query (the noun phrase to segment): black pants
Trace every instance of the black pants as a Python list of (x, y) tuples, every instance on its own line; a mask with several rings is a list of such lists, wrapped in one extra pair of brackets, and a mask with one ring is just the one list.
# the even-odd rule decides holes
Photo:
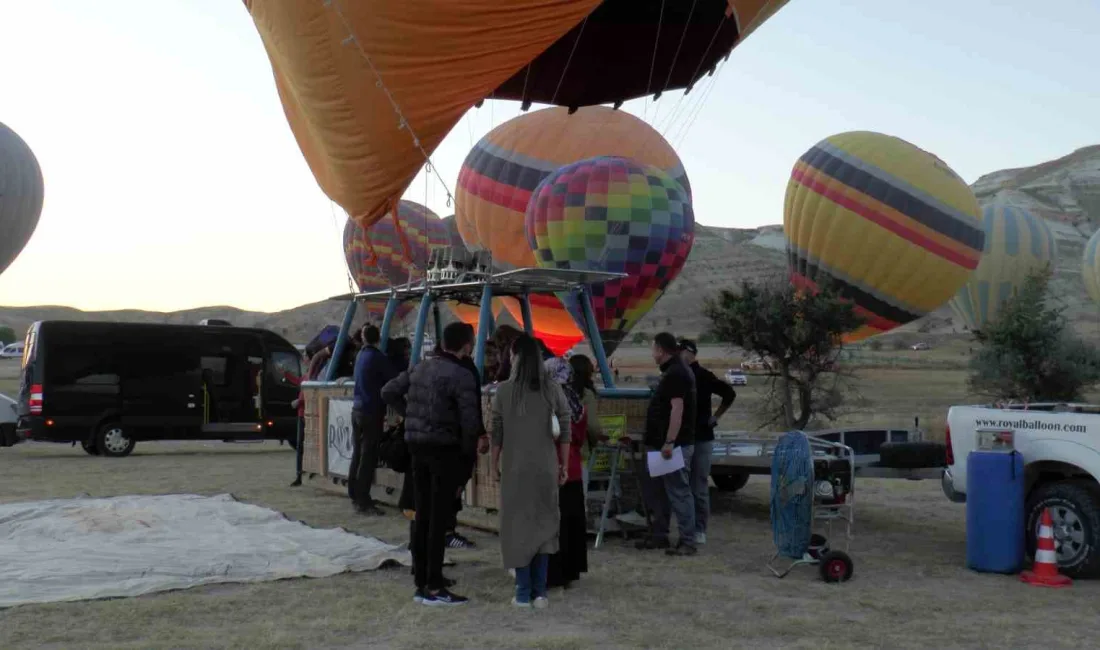
[(412, 532), (413, 538), (412, 550), (416, 588), (438, 589), (444, 586), (442, 571), (446, 536), (452, 524), (455, 495), (460, 484), (462, 469), (461, 456), (456, 453), (437, 452), (419, 453), (413, 451), (414, 488), (416, 517)]
[(359, 509), (370, 508), (373, 504), (371, 490), (378, 461), (378, 450), (384, 427), (384, 414), (373, 415), (352, 411), (353, 453), (349, 468), (348, 487), (349, 496)]

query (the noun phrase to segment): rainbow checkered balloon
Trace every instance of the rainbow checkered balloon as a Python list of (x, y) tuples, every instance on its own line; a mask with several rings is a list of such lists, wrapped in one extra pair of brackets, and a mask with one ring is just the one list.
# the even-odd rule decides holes
[[(682, 269), (694, 243), (694, 216), (686, 189), (662, 169), (619, 157), (595, 157), (562, 167), (538, 184), (527, 207), (525, 222), (526, 234), (537, 263), (543, 268), (601, 271), (627, 273), (627, 278), (590, 286), (596, 323), (608, 355), (612, 353), (630, 330), (650, 310)], [(584, 321), (580, 305), (575, 295), (560, 296), (582, 330)]]

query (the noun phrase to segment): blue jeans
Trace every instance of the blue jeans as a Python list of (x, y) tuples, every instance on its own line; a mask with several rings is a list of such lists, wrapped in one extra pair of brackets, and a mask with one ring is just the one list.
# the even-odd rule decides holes
[(515, 596), (517, 603), (530, 603), (532, 598), (547, 597), (547, 577), (549, 556), (545, 554), (536, 554), (528, 566), (517, 568), (515, 572), (516, 591)]
[(659, 542), (668, 542), (671, 514), (675, 514), (680, 534), (679, 541), (681, 545), (694, 547), (696, 527), (695, 514), (695, 504), (690, 482), (689, 469), (693, 465), (694, 445), (679, 447), (684, 457), (685, 468), (656, 478), (648, 475), (648, 464), (642, 463), (647, 478), (643, 481), (644, 496), (651, 515), (651, 534), (653, 539)]
[(713, 441), (697, 441), (694, 446), (694, 450), (690, 464), (690, 475), (691, 487), (694, 499), (696, 533), (706, 533), (710, 510), (709, 499), (709, 477), (711, 472)]

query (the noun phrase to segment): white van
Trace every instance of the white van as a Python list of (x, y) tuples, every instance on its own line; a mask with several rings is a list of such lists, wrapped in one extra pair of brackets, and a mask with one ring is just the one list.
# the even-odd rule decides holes
[(23, 355), (24, 344), (21, 340), (20, 342), (15, 342), (1, 348), (0, 349), (0, 358), (6, 359), (13, 358), (21, 359)]

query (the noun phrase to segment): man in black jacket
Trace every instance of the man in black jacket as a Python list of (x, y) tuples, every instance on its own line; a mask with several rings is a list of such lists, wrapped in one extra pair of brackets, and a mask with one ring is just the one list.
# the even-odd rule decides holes
[(472, 328), (462, 323), (453, 323), (444, 329), (442, 354), (425, 360), (387, 384), (382, 391), (383, 399), (405, 417), (406, 440), (411, 453), (414, 478), (415, 523), (412, 549), (416, 590), (414, 600), (433, 606), (464, 605), (468, 600), (449, 591), (442, 573), (446, 537), (453, 515), (453, 501), (468, 469), (469, 459), (474, 456), (482, 426), (476, 379), (462, 363), (462, 357), (468, 357), (473, 347)]
[[(680, 355), (684, 362), (688, 364), (694, 374), (697, 398), (697, 408), (694, 451), (689, 469), (689, 473), (695, 508), (696, 531), (695, 540), (697, 544), (706, 544), (706, 532), (710, 509), (709, 504), (709, 480), (715, 428), (718, 420), (725, 414), (732, 405), (736, 397), (734, 389), (697, 362), (697, 344), (689, 339), (681, 339), (679, 343)], [(721, 403), (717, 411), (712, 414), (712, 398), (715, 394), (721, 398)]]

